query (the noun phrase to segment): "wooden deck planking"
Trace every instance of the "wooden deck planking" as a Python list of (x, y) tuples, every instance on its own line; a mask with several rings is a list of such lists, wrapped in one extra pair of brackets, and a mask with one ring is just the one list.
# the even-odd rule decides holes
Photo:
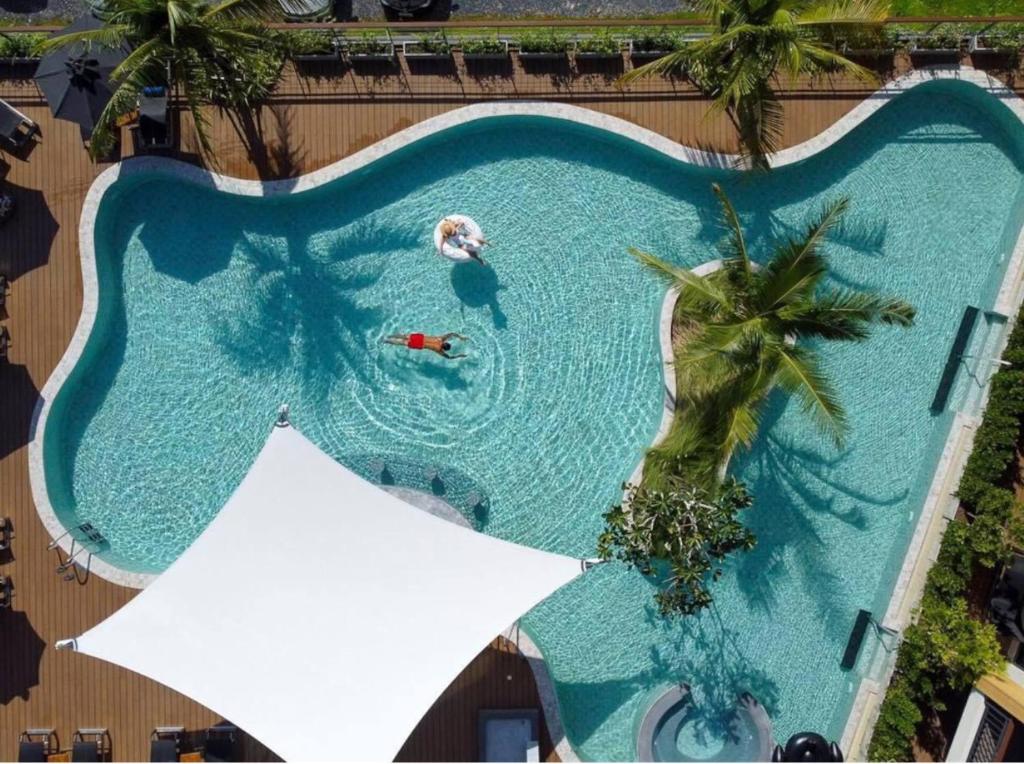
[[(13, 612), (0, 613), (0, 759), (14, 757), (18, 732), (27, 727), (56, 727), (64, 744), (78, 726), (105, 726), (111, 729), (115, 759), (145, 760), (152, 727), (177, 723), (196, 730), (218, 721), (216, 715), (161, 685), (88, 657), (52, 649), (54, 640), (83, 632), (129, 600), (133, 593), (94, 578), (83, 585), (62, 581), (54, 572), (56, 553), (44, 551), (50, 539), (37, 518), (30, 495), (26, 446), (30, 419), (40, 389), (62, 355), (79, 317), (82, 291), (77, 242), (78, 215), (88, 186), (104, 166), (90, 163), (74, 125), (53, 120), (31, 81), (0, 80), (0, 94), (41, 124), (42, 140), (25, 160), (8, 158), (7, 185), (19, 203), (15, 217), (0, 229), (0, 268), (14, 277), (5, 322), (11, 333), (10, 365), (0, 365), (0, 513), (14, 518), (14, 559), (0, 566), (0, 572), (13, 576), (17, 593)], [(269, 106), (260, 114), (261, 141), (240, 133), (230, 120), (211, 109), (213, 138), (221, 172), (248, 178), (294, 175), (322, 167), (418, 121), (476, 101), (512, 98), (563, 100), (625, 119), (683, 143), (719, 150), (735, 149), (733, 130), (724, 117), (705, 119), (706, 103), (682, 80), (649, 80), (616, 90), (612, 74), (590, 64), (579, 74), (565, 64), (467, 65), (460, 59), (449, 69), (423, 74), (424, 63), (347, 68), (340, 65), (312, 67), (300, 74), (288, 69)], [(474, 758), (476, 750), (476, 710), (482, 707), (536, 706), (536, 690), (522, 660), (500, 643), (484, 651), (439, 699), (401, 753), (407, 759), (437, 760)], [(788, 146), (814, 136), (855, 105), (869, 87), (845, 80), (813, 93), (806, 82), (790, 86), (784, 101), (788, 116), (783, 142)], [(198, 153), (187, 115), (179, 130), (184, 154)], [(252, 742), (246, 750), (251, 758), (267, 758), (268, 753)], [(324, 731), (325, 745), (344, 746)]]

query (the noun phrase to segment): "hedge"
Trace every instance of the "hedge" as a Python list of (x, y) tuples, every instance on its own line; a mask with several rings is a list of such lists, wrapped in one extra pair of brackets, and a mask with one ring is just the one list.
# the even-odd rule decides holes
[(1001, 669), (1005, 662), (992, 624), (970, 618), (965, 595), (975, 565), (991, 568), (1007, 558), (1019, 533), (1019, 506), (1012, 488), (1016, 474), (1015, 464), (1024, 414), (1024, 309), (1007, 341), (1003, 357), (1012, 366), (1000, 368), (992, 377), (988, 403), (957, 491), (969, 519), (952, 521), (946, 529), (936, 563), (929, 572), (916, 623), (905, 629), (892, 679), (880, 712), (868, 753), (871, 761), (906, 761), (912, 759), (911, 743), (926, 712), (944, 709), (939, 697), (947, 691), (966, 691), (984, 674)]

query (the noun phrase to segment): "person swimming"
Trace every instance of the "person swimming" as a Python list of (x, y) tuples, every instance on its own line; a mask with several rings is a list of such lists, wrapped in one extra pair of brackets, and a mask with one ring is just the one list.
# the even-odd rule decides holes
[(440, 230), (444, 240), (482, 264), (486, 265), (479, 253), (480, 248), (490, 243), (484, 238), (476, 238), (469, 236), (464, 225), (458, 222), (446, 218), (442, 221)]
[(431, 336), (421, 333), (399, 334), (392, 335), (384, 339), (385, 343), (402, 346), (415, 350), (430, 350), (447, 359), (452, 360), (467, 357), (465, 353), (451, 355), (452, 346), (449, 340), (454, 337), (462, 341), (469, 341), (468, 337), (454, 332), (450, 332), (440, 336)]

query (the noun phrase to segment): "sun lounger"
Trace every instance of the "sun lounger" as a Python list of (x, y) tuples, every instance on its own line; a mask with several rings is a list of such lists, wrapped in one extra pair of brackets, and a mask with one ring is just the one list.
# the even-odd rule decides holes
[(4, 100), (0, 99), (0, 140), (8, 150), (17, 150), (27, 144), (38, 131), (38, 125), (32, 120)]
[(175, 727), (157, 727), (151, 735), (150, 762), (176, 762), (180, 760), (181, 752), (181, 740), (184, 733), (184, 727), (179, 726)]
[(53, 729), (34, 728), (23, 731), (19, 737), (18, 762), (46, 762), (49, 756), (54, 755), (59, 751), (59, 744), (57, 736)]
[(10, 518), (4, 518), (0, 519), (0, 552), (8, 550), (10, 547), (10, 543), (13, 536), (13, 527)]
[(172, 144), (170, 121), (169, 101), (166, 88), (160, 86), (144, 88), (139, 98), (139, 119), (137, 133), (140, 149), (159, 149), (170, 148)]
[(94, 762), (109, 761), (111, 752), (109, 732), (106, 728), (80, 728), (74, 733), (72, 746), (71, 757), (71, 762)]
[(207, 730), (204, 751), (204, 760), (208, 762), (229, 762), (235, 760), (235, 747), (237, 728), (231, 725), (224, 724), (211, 727)]

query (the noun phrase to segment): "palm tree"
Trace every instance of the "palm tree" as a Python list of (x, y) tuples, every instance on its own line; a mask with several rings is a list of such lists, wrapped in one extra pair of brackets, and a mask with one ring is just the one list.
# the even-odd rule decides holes
[(144, 87), (161, 85), (177, 88), (192, 115), (201, 148), (209, 154), (208, 123), (200, 108), (215, 99), (235, 108), (248, 106), (269, 91), (278, 76), (279, 63), (274, 70), (276, 42), (261, 20), (270, 17), (279, 8), (274, 0), (222, 0), (211, 5), (204, 0), (104, 0), (97, 14), (105, 23), (101, 28), (61, 35), (44, 42), (39, 48), (44, 52), (77, 43), (130, 48), (130, 53), (110, 76), (117, 88), (100, 117), (90, 143), (94, 154), (104, 154), (112, 141), (114, 126), (118, 117), (133, 110)]
[(769, 393), (777, 387), (794, 396), (840, 448), (847, 429), (847, 418), (836, 392), (808, 340), (864, 341), (873, 323), (911, 327), (916, 309), (899, 298), (822, 285), (829, 267), (821, 246), (848, 207), (846, 198), (828, 204), (799, 238), (778, 242), (763, 267), (752, 262), (737, 212), (717, 183), (712, 187), (720, 202), (728, 235), (723, 243), (721, 268), (702, 277), (639, 250), (629, 250), (641, 263), (679, 292), (672, 325), (677, 384), (677, 418), (665, 441), (650, 452), (645, 482), (663, 483), (675, 476), (696, 483), (720, 483), (733, 452), (738, 446), (750, 447), (755, 437), (763, 405)]
[(775, 90), (780, 76), (814, 76), (834, 72), (844, 72), (866, 81), (878, 79), (873, 73), (842, 56), (824, 38), (833, 35), (837, 28), (878, 29), (888, 14), (888, 0), (702, 0), (702, 9), (710, 18), (714, 27), (710, 36), (690, 43), (679, 50), (629, 72), (620, 79), (625, 82), (652, 75), (685, 72), (698, 88), (712, 99), (711, 113), (725, 113), (737, 129), (741, 154), (753, 168), (768, 169), (768, 155), (777, 150), (781, 134), (783, 109)]

